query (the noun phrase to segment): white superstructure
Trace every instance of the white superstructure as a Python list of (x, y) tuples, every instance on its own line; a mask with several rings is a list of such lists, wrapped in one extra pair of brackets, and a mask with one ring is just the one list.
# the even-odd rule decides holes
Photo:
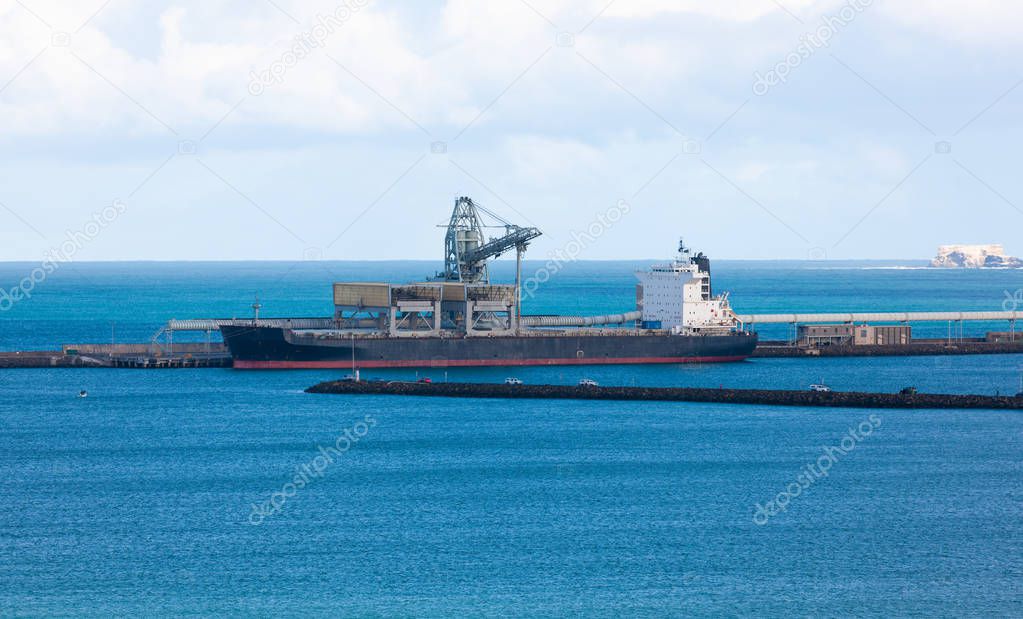
[(688, 248), (680, 244), (678, 258), (667, 264), (653, 266), (650, 270), (635, 272), (640, 283), (637, 295), (642, 327), (650, 329), (665, 329), (677, 333), (691, 334), (726, 331), (735, 328), (738, 322), (728, 303), (727, 295), (712, 296), (711, 277), (709, 259), (701, 253), (693, 256)]

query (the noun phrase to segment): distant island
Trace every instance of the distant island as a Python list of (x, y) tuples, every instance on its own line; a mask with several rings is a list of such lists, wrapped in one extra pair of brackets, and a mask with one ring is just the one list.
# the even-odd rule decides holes
[(929, 266), (939, 268), (1023, 268), (1023, 259), (1006, 255), (1001, 244), (991, 244), (989, 245), (947, 245), (939, 247), (937, 256), (931, 262)]

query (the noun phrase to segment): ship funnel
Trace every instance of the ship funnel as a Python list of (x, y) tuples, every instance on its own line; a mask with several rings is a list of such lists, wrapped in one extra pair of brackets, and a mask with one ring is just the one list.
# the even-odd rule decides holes
[(711, 272), (710, 259), (702, 251), (693, 258), (693, 263), (697, 266), (699, 271), (705, 273), (706, 275), (705, 285), (703, 286), (702, 295), (705, 300), (710, 300), (712, 296)]

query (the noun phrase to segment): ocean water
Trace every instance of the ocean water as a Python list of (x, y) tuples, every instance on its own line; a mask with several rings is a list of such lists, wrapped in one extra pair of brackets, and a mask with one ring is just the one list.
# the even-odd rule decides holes
[[(339, 373), (326, 371), (248, 372), (217, 369), (160, 371), (52, 369), (0, 372), (0, 615), (455, 616), (1021, 616), (1023, 607), (1023, 415), (1009, 412), (826, 410), (676, 403), (457, 400), (308, 395), (302, 389)], [(327, 315), (332, 279), (410, 280), (426, 276), (436, 265), (425, 263), (78, 264), (55, 273), (0, 317), (0, 350), (25, 350), (92, 341), (145, 341), (169, 318), (249, 316), (257, 293), (267, 315)], [(748, 263), (715, 263), (715, 288), (729, 291), (739, 312), (867, 310), (996, 310), (1023, 285), (1022, 273), (929, 271), (896, 264)], [(911, 384), (929, 392), (1015, 393), (1023, 366), (1020, 355), (820, 360), (762, 359), (723, 365), (514, 369), (527, 382), (574, 382), (585, 375), (607, 384), (802, 388), (821, 379), (838, 388), (893, 391)], [(632, 272), (646, 263), (570, 264), (526, 302), (530, 312), (599, 313), (628, 309), (634, 301)], [(503, 380), (508, 369), (421, 370), (435, 380)], [(14, 286), (32, 265), (0, 265), (0, 285)], [(917, 326), (917, 334), (946, 335), (946, 325)], [(379, 370), (373, 375), (414, 378), (413, 370)], [(497, 278), (511, 279), (508, 263), (498, 264)]]

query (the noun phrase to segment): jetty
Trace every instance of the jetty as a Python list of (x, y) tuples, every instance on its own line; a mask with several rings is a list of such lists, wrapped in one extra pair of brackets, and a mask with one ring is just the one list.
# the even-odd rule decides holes
[(826, 357), (883, 357), (906, 356), (946, 356), (1023, 354), (1023, 338), (1018, 334), (1014, 341), (990, 341), (983, 338), (964, 338), (950, 342), (943, 339), (914, 340), (910, 343), (883, 345), (838, 345), (808, 346), (786, 341), (760, 341), (750, 358), (803, 358)]
[(608, 401), (664, 401), (814, 407), (889, 409), (956, 409), (1023, 410), (1023, 396), (956, 395), (952, 394), (840, 392), (816, 392), (812, 391), (696, 388), (546, 385), (515, 385), (484, 383), (434, 383), (398, 381), (376, 382), (342, 380), (321, 383), (306, 389), (309, 394), (375, 395), (468, 398), (601, 400)]
[(228, 350), (220, 343), (208, 344), (180, 344), (163, 348), (149, 344), (134, 344), (98, 345), (94, 344), (66, 345), (57, 350), (0, 352), (0, 369), (31, 368), (123, 368), (146, 369), (203, 368), (232, 368), (232, 359)]

